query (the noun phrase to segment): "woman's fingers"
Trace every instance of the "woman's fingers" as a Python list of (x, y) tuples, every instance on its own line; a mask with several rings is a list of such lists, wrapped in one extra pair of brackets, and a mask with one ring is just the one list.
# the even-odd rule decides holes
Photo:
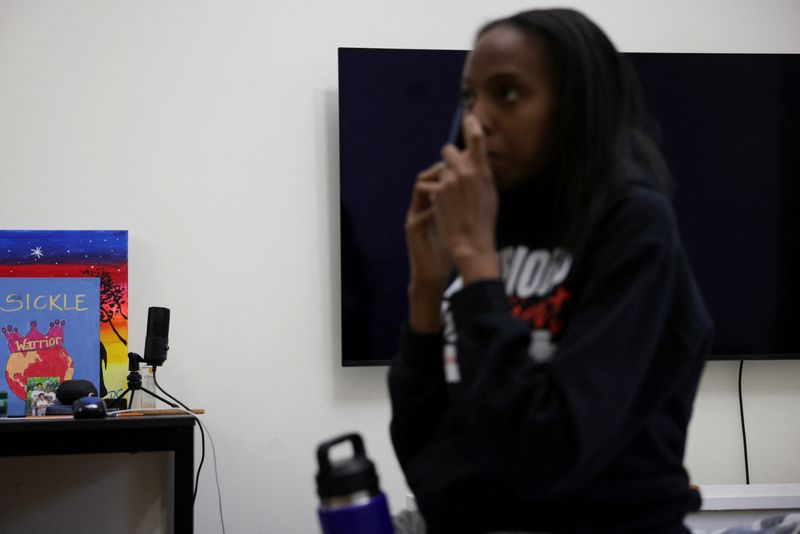
[(470, 172), (470, 163), (461, 151), (453, 145), (446, 145), (441, 149), (441, 154), (443, 162), (443, 167), (442, 171), (446, 170), (450, 170), (458, 175), (464, 175)]
[(475, 116), (470, 114), (465, 117), (463, 126), (465, 134), (466, 146), (465, 152), (476, 166), (488, 176), (489, 163), (488, 156), (488, 150), (485, 136), (480, 122)]
[(427, 223), (434, 217), (433, 209), (430, 207), (426, 209), (421, 211), (415, 212), (409, 214), (406, 221), (406, 225), (407, 229), (411, 229)]
[(439, 174), (437, 171), (436, 181), (419, 181), (415, 184), (412, 196), (412, 203), (410, 209), (410, 213), (416, 213), (430, 208), (435, 199), (437, 192), (441, 190), (443, 184), (439, 180)]
[(467, 177), (472, 176), (482, 176), (491, 180), (491, 174), (486, 139), (479, 121), (472, 115), (466, 115), (463, 127), (465, 134), (466, 148), (462, 151), (450, 143), (442, 148), (441, 153), (444, 164), (458, 175)]
[(432, 165), (428, 168), (419, 173), (417, 177), (417, 182), (433, 182), (438, 181), (438, 176), (444, 166), (443, 162), (439, 161)]

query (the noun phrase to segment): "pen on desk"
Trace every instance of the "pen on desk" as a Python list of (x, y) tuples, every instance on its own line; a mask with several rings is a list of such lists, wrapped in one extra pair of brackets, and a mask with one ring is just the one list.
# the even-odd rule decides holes
[(199, 408), (193, 408), (190, 410), (186, 410), (178, 408), (149, 408), (147, 409), (133, 409), (125, 411), (121, 410), (116, 412), (112, 412), (108, 414), (109, 416), (122, 417), (136, 416), (155, 415), (180, 415), (191, 414), (200, 415), (205, 414), (205, 409)]

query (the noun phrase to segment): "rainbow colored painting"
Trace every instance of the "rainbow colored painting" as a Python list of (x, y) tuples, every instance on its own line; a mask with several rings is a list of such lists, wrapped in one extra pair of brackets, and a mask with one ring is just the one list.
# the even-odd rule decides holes
[(123, 230), (96, 231), (92, 230), (0, 230), (0, 277), (9, 278), (97, 278), (99, 282), (101, 381), (99, 389), (107, 391), (107, 398), (115, 398), (125, 390), (128, 371), (127, 347), (128, 287), (128, 232)]

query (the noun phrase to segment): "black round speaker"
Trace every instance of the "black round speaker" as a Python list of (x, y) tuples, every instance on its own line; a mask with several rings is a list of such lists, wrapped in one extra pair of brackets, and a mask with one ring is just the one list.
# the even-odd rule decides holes
[(75, 380), (68, 380), (60, 384), (56, 391), (56, 396), (60, 403), (66, 406), (71, 406), (76, 399), (92, 395), (97, 396), (98, 392), (96, 387), (89, 380), (77, 379)]

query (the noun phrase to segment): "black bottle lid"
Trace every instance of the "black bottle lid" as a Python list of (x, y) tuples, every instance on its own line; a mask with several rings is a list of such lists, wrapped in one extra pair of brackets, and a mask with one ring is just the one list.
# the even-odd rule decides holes
[[(328, 499), (334, 497), (345, 497), (358, 492), (366, 492), (372, 496), (380, 493), (378, 479), (374, 465), (366, 456), (364, 444), (360, 435), (356, 433), (349, 433), (322, 443), (317, 447), (317, 454), (319, 469), (316, 476), (317, 492), (321, 499)], [(331, 463), (329, 455), (330, 450), (335, 446), (348, 441), (352, 444), (353, 457)]]

